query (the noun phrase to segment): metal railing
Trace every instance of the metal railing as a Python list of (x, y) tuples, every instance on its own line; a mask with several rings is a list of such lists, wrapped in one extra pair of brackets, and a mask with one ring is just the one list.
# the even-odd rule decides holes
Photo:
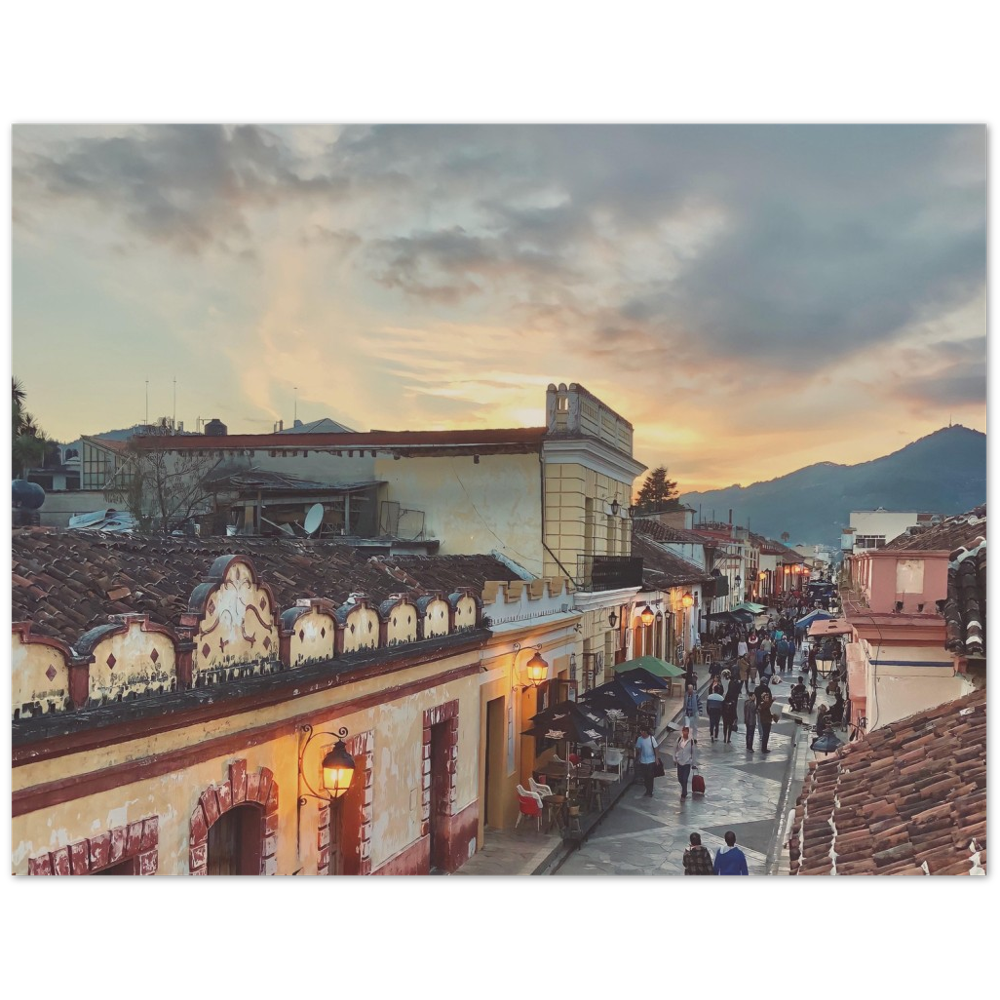
[(643, 559), (639, 557), (610, 555), (596, 555), (592, 556), (580, 555), (577, 559), (577, 587), (582, 590), (599, 592), (642, 585)]

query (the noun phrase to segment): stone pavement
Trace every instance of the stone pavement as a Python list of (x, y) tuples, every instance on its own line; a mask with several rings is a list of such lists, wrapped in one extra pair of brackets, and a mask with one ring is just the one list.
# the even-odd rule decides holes
[[(683, 875), (682, 857), (691, 832), (700, 832), (703, 844), (713, 853), (724, 844), (723, 834), (731, 829), (747, 858), (750, 875), (764, 875), (777, 868), (786, 817), (787, 785), (794, 748), (809, 736), (805, 727), (797, 727), (793, 719), (786, 719), (772, 727), (767, 756), (759, 752), (759, 735), (755, 736), (753, 753), (746, 751), (741, 700), (738, 732), (730, 745), (710, 742), (707, 719), (700, 720), (698, 766), (706, 781), (706, 794), (683, 800), (668, 756), (665, 760), (667, 775), (656, 782), (653, 799), (644, 798), (641, 786), (631, 788), (582, 847), (567, 858), (555, 872), (559, 875)], [(781, 684), (774, 687), (776, 713), (787, 701), (788, 691), (801, 669), (797, 662), (794, 674), (786, 671)]]

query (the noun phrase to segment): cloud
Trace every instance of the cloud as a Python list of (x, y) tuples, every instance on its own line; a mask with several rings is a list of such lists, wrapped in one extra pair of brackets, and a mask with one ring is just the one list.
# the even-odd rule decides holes
[(247, 252), (251, 236), (245, 213), (253, 206), (276, 206), (286, 199), (343, 197), (349, 184), (345, 179), (298, 173), (293, 155), (275, 136), (256, 126), (189, 125), (179, 126), (164, 125), (129, 129), (121, 135), (79, 136), (64, 142), (55, 141), (47, 151), (23, 150), (15, 156), (14, 179), (16, 199), (37, 202), (44, 199), (85, 201), (123, 218), (132, 229), (154, 243), (165, 244), (185, 253), (197, 253), (212, 245)]
[[(42, 288), (70, 262), (76, 283), (99, 291), (123, 328), (175, 329), (179, 353), (209, 344), (220, 367), (206, 366), (199, 397), (220, 398), (220, 414), (258, 411), (257, 421), (289, 416), (293, 385), (301, 403), (359, 426), (488, 426), (537, 410), (547, 381), (580, 381), (635, 423), (639, 457), (691, 482), (776, 476), (823, 445), (835, 460), (854, 460), (850, 448), (877, 448), (876, 422), (884, 436), (933, 430), (941, 407), (983, 407), (985, 348), (985, 129), (965, 126), (211, 126), (16, 127), (14, 131), (15, 284)], [(15, 313), (15, 336), (62, 322), (39, 295)]]

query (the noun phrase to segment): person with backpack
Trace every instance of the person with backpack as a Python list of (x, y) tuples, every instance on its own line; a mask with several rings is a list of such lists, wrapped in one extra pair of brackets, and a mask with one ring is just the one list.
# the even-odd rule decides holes
[(691, 832), (689, 839), (691, 845), (685, 849), (683, 857), (684, 875), (716, 875), (710, 851), (702, 845), (700, 834)]
[(762, 679), (755, 692), (755, 698), (757, 707), (758, 723), (761, 739), (760, 749), (762, 753), (770, 753), (767, 745), (773, 720), (772, 715), (773, 696), (765, 678)]

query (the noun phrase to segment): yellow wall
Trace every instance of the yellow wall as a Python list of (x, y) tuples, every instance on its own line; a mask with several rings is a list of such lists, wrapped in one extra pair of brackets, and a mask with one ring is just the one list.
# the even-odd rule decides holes
[(335, 631), (336, 625), (332, 615), (316, 610), (312, 610), (297, 619), (294, 624), (294, 632), (290, 644), (290, 666), (294, 667), (306, 662), (323, 660), (332, 658), (334, 654)]
[[(346, 726), (352, 734), (374, 731), (372, 862), (374, 870), (420, 837), (423, 710), (459, 699), (459, 733), (454, 814), (474, 802), (478, 794), (479, 678), (476, 674), (356, 713), (340, 714), (337, 704), (376, 690), (434, 676), (478, 660), (478, 653), (459, 655), (257, 711), (217, 718), (206, 723), (13, 769), (13, 790), (96, 771), (105, 767), (195, 745), (204, 740), (308, 713), (316, 731)], [(279, 874), (316, 873), (318, 811), (313, 799), (303, 811), (298, 849), (296, 842), (299, 737), (294, 733), (210, 759), (169, 774), (140, 781), (15, 818), (12, 824), (13, 871), (26, 874), (28, 858), (152, 815), (160, 816), (159, 874), (187, 874), (189, 823), (202, 792), (210, 785), (226, 781), (230, 761), (245, 758), (250, 772), (264, 765), (273, 771), (279, 788), (280, 822), (277, 849), (277, 869)], [(324, 745), (334, 740), (317, 738), (308, 755), (317, 769)]]
[[(545, 536), (547, 545), (569, 573), (576, 575), (578, 555), (629, 555), (631, 551), (631, 523), (625, 510), (631, 504), (632, 481), (614, 479), (578, 464), (547, 463), (545, 467)], [(546, 552), (545, 575), (562, 575), (556, 559)], [(618, 516), (610, 516), (610, 505), (616, 494), (620, 507)]]
[[(55, 710), (63, 710), (69, 707), (69, 669), (64, 656), (60, 650), (41, 643), (22, 644), (20, 636), (17, 632), (12, 632), (12, 708), (25, 718), (32, 714), (31, 708), (25, 711), (23, 706), (37, 702), (41, 703), (43, 713), (50, 710), (49, 703), (53, 703)], [(54, 673), (51, 679), (47, 676), (50, 670)]]
[[(94, 661), (89, 668), (89, 695), (90, 699), (114, 701), (120, 696), (124, 698), (133, 693), (140, 695), (160, 690), (169, 691), (177, 676), (175, 648), (171, 637), (163, 633), (142, 631), (139, 622), (132, 620), (124, 633), (110, 636), (96, 645), (93, 651)], [(109, 663), (113, 657), (113, 668)]]
[(477, 465), (471, 456), (403, 458), (398, 460), (380, 457), (375, 460), (375, 478), (386, 481), (385, 498), (425, 513), (425, 537), (441, 539), (441, 554), (464, 554), (489, 553), (494, 548), (537, 575), (542, 571), (541, 544), (540, 466), (538, 453), (521, 455), (481, 455)]

